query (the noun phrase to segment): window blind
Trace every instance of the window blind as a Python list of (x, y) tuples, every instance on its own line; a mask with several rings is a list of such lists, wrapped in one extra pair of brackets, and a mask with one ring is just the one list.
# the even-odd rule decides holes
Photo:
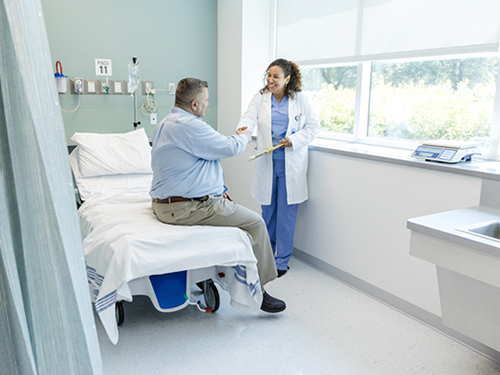
[(500, 35), (500, 1), (496, 0), (308, 0), (277, 0), (276, 17), (276, 55), (302, 63), (343, 63), (417, 57), (428, 57), (463, 54), (468, 53), (498, 52)]

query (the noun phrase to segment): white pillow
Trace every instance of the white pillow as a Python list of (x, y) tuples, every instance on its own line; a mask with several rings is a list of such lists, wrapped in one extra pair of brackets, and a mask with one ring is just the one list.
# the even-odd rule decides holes
[(93, 195), (108, 194), (119, 194), (125, 192), (133, 192), (142, 191), (148, 193), (151, 186), (152, 174), (151, 172), (143, 174), (121, 174), (104, 176), (86, 177), (82, 177), (79, 168), (79, 147), (76, 147), (71, 153), (69, 157), (71, 166), (79, 192), (80, 196), (83, 201), (89, 200)]
[(81, 177), (89, 177), (121, 174), (142, 173), (151, 173), (151, 147), (144, 129), (140, 129), (128, 133), (120, 134), (76, 133), (70, 138), (77, 144), (79, 150), (79, 156), (78, 163)]

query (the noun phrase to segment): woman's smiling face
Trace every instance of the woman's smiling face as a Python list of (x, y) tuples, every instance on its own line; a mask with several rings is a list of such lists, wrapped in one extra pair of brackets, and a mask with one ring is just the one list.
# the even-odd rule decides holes
[(269, 68), (267, 79), (267, 84), (270, 92), (276, 97), (282, 97), (284, 96), (286, 84), (290, 81), (290, 76), (284, 77), (284, 73), (282, 68), (278, 66), (273, 66)]

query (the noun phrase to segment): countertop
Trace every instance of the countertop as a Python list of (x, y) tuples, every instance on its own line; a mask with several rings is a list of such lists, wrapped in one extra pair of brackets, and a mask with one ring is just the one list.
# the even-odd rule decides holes
[(409, 219), (406, 227), (412, 231), (469, 248), (476, 251), (486, 253), (500, 258), (500, 241), (492, 240), (457, 230), (456, 228), (492, 221), (500, 220), (500, 210), (485, 206), (475, 206)]

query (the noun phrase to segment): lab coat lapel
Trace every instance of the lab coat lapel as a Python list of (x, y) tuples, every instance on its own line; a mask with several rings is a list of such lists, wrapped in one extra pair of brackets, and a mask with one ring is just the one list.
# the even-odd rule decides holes
[(261, 125), (263, 132), (264, 149), (269, 149), (272, 145), (272, 125), (271, 102), (272, 104), (271, 97), (271, 92), (267, 92), (262, 95), (262, 102)]
[(289, 98), (288, 114), (289, 120), (286, 136), (288, 137), (290, 135), (298, 131), (298, 123), (295, 119), (300, 112), (300, 110), (297, 96), (294, 98)]

